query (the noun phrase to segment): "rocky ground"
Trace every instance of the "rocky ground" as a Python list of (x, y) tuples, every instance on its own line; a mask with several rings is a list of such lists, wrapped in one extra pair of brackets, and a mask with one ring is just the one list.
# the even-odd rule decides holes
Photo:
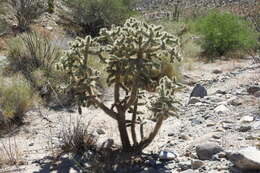
[[(179, 118), (173, 117), (166, 120), (159, 134), (154, 141), (145, 151), (147, 153), (153, 153), (152, 157), (148, 157), (142, 166), (131, 169), (131, 172), (153, 173), (160, 172), (172, 172), (195, 173), (199, 172), (212, 173), (250, 173), (250, 168), (259, 169), (251, 173), (260, 173), (260, 155), (257, 149), (260, 145), (260, 64), (253, 63), (252, 58), (247, 59), (232, 61), (220, 61), (210, 64), (205, 64), (200, 61), (194, 62), (192, 70), (184, 70), (184, 83), (187, 87), (182, 91), (176, 95), (182, 104), (180, 107)], [(60, 159), (55, 160), (55, 156), (59, 153), (60, 136), (66, 127), (73, 126), (73, 123), (78, 121), (90, 124), (89, 131), (94, 133), (100, 142), (109, 139), (113, 139), (116, 144), (120, 144), (118, 136), (116, 123), (108, 117), (100, 110), (92, 108), (83, 110), (83, 116), (79, 116), (76, 111), (60, 110), (50, 110), (40, 107), (28, 113), (23, 125), (19, 127), (11, 134), (0, 139), (2, 147), (7, 146), (11, 146), (10, 152), (17, 161), (16, 166), (6, 166), (0, 169), (0, 172), (35, 172), (33, 173), (54, 172), (62, 173), (71, 172), (80, 172), (84, 166), (79, 166), (76, 161), (67, 154), (63, 155)], [(208, 96), (201, 98), (196, 97), (190, 99), (190, 94), (195, 83), (201, 83), (208, 90)], [(111, 91), (107, 89), (105, 95), (104, 100), (107, 105), (112, 103)], [(2, 152), (2, 160), (11, 158)], [(151, 121), (148, 121), (148, 129), (155, 123)], [(116, 172), (125, 172), (125, 170), (119, 170)]]

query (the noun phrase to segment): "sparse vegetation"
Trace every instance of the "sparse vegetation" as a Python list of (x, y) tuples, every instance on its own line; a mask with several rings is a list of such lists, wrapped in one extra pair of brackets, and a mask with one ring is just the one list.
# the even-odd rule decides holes
[(0, 152), (1, 156), (0, 161), (0, 168), (7, 165), (11, 166), (16, 165), (16, 166), (24, 164), (23, 156), (17, 145), (16, 139), (14, 137), (13, 140), (10, 138), (9, 138), (8, 142), (1, 142), (0, 147)]
[[(93, 39), (89, 36), (84, 39), (79, 38), (71, 45), (71, 49), (62, 61), (61, 67), (70, 77), (70, 87), (73, 88), (74, 94), (77, 99), (79, 113), (83, 112), (80, 107), (93, 105), (99, 107), (108, 115), (117, 121), (121, 139), (123, 151), (130, 152), (140, 152), (152, 142), (159, 130), (164, 120), (171, 115), (175, 115), (176, 108), (174, 105), (176, 102), (173, 95), (178, 87), (167, 77), (160, 78), (159, 87), (159, 93), (158, 97), (153, 99), (152, 106), (152, 111), (157, 122), (152, 132), (146, 138), (140, 130), (141, 138), (140, 142), (137, 141), (136, 130), (136, 125), (143, 123), (138, 121), (137, 116), (139, 116), (137, 110), (139, 103), (138, 99), (142, 94), (141, 90), (152, 90), (158, 86), (158, 81), (153, 79), (152, 71), (161, 69), (160, 60), (162, 56), (169, 58), (171, 63), (176, 60), (180, 60), (180, 43), (179, 38), (163, 31), (161, 26), (150, 25), (132, 18), (127, 20), (123, 27), (117, 27), (113, 26), (111, 30), (107, 29), (102, 29), (100, 33), (100, 37)], [(100, 63), (108, 63), (107, 71), (108, 73), (107, 82), (109, 86), (114, 85), (114, 103), (111, 110), (98, 99), (100, 94), (97, 89), (96, 84), (99, 78), (99, 72), (88, 64), (89, 55), (97, 55), (100, 59)], [(131, 131), (133, 144), (130, 143), (130, 139), (127, 130), (128, 125), (131, 127)], [(128, 120), (125, 118), (128, 111), (132, 113), (132, 119)], [(120, 90), (125, 91), (125, 98), (120, 97)], [(107, 44), (100, 44), (100, 42), (105, 43)]]
[(82, 123), (79, 119), (75, 121), (77, 122), (70, 122), (66, 124), (64, 124), (61, 130), (59, 135), (61, 148), (64, 152), (66, 152), (81, 153), (88, 149), (93, 149), (96, 145), (96, 140), (92, 134), (89, 131), (90, 122), (87, 124)]
[(62, 54), (62, 52), (56, 47), (52, 45), (49, 39), (42, 36), (36, 33), (28, 33), (30, 34), (25, 34), (19, 37), (14, 39), (9, 42), (9, 53), (7, 57), (8, 65), (4, 68), (7, 74), (20, 72), (25, 77), (27, 81), (29, 81), (32, 87), (39, 91), (41, 96), (48, 97), (51, 93), (53, 89), (56, 90), (64, 79), (61, 72), (56, 71), (54, 67), (55, 63), (58, 61)]
[(18, 29), (22, 32), (27, 31), (30, 29), (30, 24), (42, 14), (46, 11), (46, 5), (45, 0), (0, 0), (0, 4), (4, 11), (3, 11), (6, 15), (10, 15), (14, 17), (16, 20)]
[(205, 51), (207, 55), (210, 55), (210, 57), (217, 56), (221, 56), (231, 51), (238, 50), (247, 50), (253, 48), (257, 45), (257, 39), (256, 41), (257, 36), (253, 29), (251, 29), (248, 23), (237, 16), (233, 15), (228, 12), (220, 12), (215, 10), (210, 12), (210, 14), (202, 18), (197, 22), (195, 26), (198, 32), (202, 35), (203, 39), (202, 43), (202, 47)]
[[(231, 164), (235, 159), (240, 148), (248, 146), (259, 146), (260, 135), (251, 132), (259, 130), (260, 92), (259, 64), (260, 42), (260, 0), (254, 0), (99, 0), (0, 0), (0, 172), (87, 172), (91, 173), (118, 172), (179, 172), (188, 170), (207, 172), (213, 171), (240, 172), (241, 165), (250, 167), (241, 171), (254, 170), (255, 158)], [(203, 98), (188, 97), (194, 85), (199, 83), (204, 86), (211, 95)], [(207, 149), (214, 148), (222, 152), (214, 154), (205, 160), (201, 156), (203, 147)], [(215, 156), (220, 158), (220, 161), (209, 161)], [(247, 153), (251, 156), (252, 147)], [(183, 93), (178, 91), (184, 87)], [(177, 119), (179, 114), (181, 119)]]

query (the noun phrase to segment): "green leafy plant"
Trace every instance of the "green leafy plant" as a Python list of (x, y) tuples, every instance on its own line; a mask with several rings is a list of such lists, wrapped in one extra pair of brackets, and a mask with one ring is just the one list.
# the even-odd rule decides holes
[[(111, 29), (101, 29), (100, 36), (93, 39), (90, 35), (84, 39), (78, 38), (71, 44), (71, 48), (63, 58), (62, 63), (57, 66), (69, 75), (70, 83), (69, 87), (73, 90), (73, 94), (77, 101), (79, 113), (83, 112), (80, 107), (93, 105), (100, 108), (109, 116), (117, 121), (119, 131), (122, 144), (123, 151), (130, 152), (140, 152), (152, 142), (159, 130), (164, 120), (171, 115), (176, 115), (176, 111), (174, 93), (179, 87), (176, 83), (165, 76), (158, 81), (153, 78), (153, 72), (161, 69), (161, 59), (167, 57), (172, 62), (181, 60), (181, 55), (180, 42), (179, 38), (175, 36), (163, 31), (161, 26), (150, 25), (130, 17), (122, 27), (117, 27), (113, 25)], [(110, 108), (99, 99), (100, 93), (98, 92), (97, 83), (101, 73), (88, 64), (90, 55), (99, 58), (100, 63), (107, 64), (107, 80), (108, 86), (113, 85), (114, 91), (114, 102)], [(141, 105), (146, 105), (146, 101), (149, 108), (152, 112), (157, 122), (154, 128), (150, 134), (145, 136), (143, 130), (143, 117), (138, 108)], [(157, 87), (158, 93), (151, 99), (146, 99), (144, 90), (149, 90)], [(139, 124), (141, 137), (138, 141), (136, 129)], [(130, 128), (132, 143), (127, 128)], [(128, 119), (130, 115), (132, 118)]]
[(237, 16), (231, 14), (227, 12), (220, 12), (216, 10), (212, 11), (206, 16), (202, 18), (197, 22), (195, 26), (197, 31), (203, 36), (202, 46), (205, 50), (208, 55), (214, 55), (221, 56), (225, 54), (230, 51), (241, 49), (242, 50), (247, 50), (256, 46), (257, 45), (256, 34), (249, 26), (250, 25)]
[(124, 0), (62, 0), (64, 1), (66, 6), (70, 8), (63, 16), (64, 19), (68, 21), (70, 29), (73, 23), (75, 26), (74, 28), (80, 28), (79, 32), (80, 32), (85, 35), (86, 34), (93, 36), (97, 36), (101, 28), (110, 26), (113, 24), (122, 24), (125, 19), (129, 16), (129, 12), (127, 8), (127, 5), (122, 1)]

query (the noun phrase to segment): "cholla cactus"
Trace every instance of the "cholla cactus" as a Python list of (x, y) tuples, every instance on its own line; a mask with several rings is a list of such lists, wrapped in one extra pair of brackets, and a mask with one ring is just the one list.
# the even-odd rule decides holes
[[(154, 87), (158, 86), (158, 81), (153, 80), (153, 74), (154, 70), (160, 70), (161, 59), (167, 57), (173, 62), (176, 60), (181, 61), (181, 56), (180, 43), (179, 38), (163, 31), (161, 26), (150, 25), (132, 18), (127, 20), (123, 27), (112, 26), (110, 30), (106, 29), (102, 29), (99, 37), (92, 39), (89, 35), (84, 39), (79, 38), (71, 44), (71, 48), (67, 55), (65, 56), (61, 66), (67, 73), (70, 78), (70, 85), (78, 101), (79, 107), (83, 106), (94, 105), (101, 108), (102, 110), (117, 121), (121, 139), (123, 150), (128, 152), (133, 151), (141, 151), (151, 143), (159, 130), (164, 119), (171, 115), (175, 115), (176, 109), (173, 105), (176, 102), (173, 96), (176, 87), (175, 83), (166, 77), (162, 78), (159, 85), (159, 95), (155, 102), (151, 104), (152, 106), (151, 110), (153, 111), (157, 121), (155, 128), (146, 139), (143, 134), (138, 142), (136, 131), (136, 125), (142, 126), (142, 122), (138, 120), (138, 108), (140, 101), (141, 90), (147, 90), (150, 86)], [(96, 84), (99, 78), (99, 72), (88, 65), (88, 59), (90, 55), (100, 59), (100, 63), (106, 63), (108, 72), (107, 83), (114, 86), (114, 103), (110, 108), (103, 104), (99, 98)], [(132, 142), (130, 140), (127, 127), (131, 126)], [(133, 119), (126, 120), (126, 115), (129, 111)], [(120, 90), (126, 91), (122, 96)]]

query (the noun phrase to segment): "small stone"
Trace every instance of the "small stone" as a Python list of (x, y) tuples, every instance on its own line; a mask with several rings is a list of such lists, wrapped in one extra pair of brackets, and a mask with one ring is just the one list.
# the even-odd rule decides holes
[(204, 87), (200, 84), (196, 84), (196, 85), (193, 89), (190, 95), (190, 97), (198, 97), (202, 98), (206, 96), (207, 96), (207, 90), (204, 88), (206, 87)]
[(257, 92), (260, 91), (260, 86), (254, 85), (249, 87), (248, 86), (247, 92), (252, 95)]
[(223, 129), (228, 130), (233, 128), (233, 125), (231, 124), (223, 123), (222, 125)]
[(252, 126), (253, 129), (256, 130), (260, 130), (260, 121), (256, 121), (258, 122), (255, 122)]
[(192, 160), (191, 163), (192, 169), (197, 169), (203, 166), (204, 164), (204, 162), (200, 160)]
[(202, 121), (198, 119), (192, 119), (191, 121), (192, 125), (197, 125), (202, 124)]
[(189, 161), (185, 161), (187, 162), (182, 162), (178, 163), (178, 166), (182, 171), (187, 170), (191, 168), (191, 162)]
[(239, 127), (238, 130), (240, 132), (246, 132), (251, 130), (253, 128), (250, 126), (245, 126), (243, 125)]
[(106, 132), (102, 129), (96, 129), (96, 132), (100, 135), (106, 134), (104, 133)]
[(221, 74), (223, 72), (221, 70), (217, 69), (216, 69), (212, 71), (212, 73), (217, 74)]
[(240, 122), (245, 123), (251, 122), (254, 121), (254, 117), (250, 116), (243, 116), (240, 120)]
[(238, 168), (242, 170), (260, 170), (260, 151), (254, 147), (246, 147), (248, 148), (241, 149), (241, 150), (234, 153), (228, 153), (228, 159)]
[(233, 106), (238, 106), (242, 105), (243, 101), (240, 99), (232, 99), (227, 102)]
[[(145, 168), (144, 170), (139, 173), (158, 173), (158, 171), (156, 169), (152, 168)], [(122, 172), (124, 172), (123, 170)], [(118, 172), (118, 171), (117, 170), (117, 172)]]
[(182, 171), (181, 173), (194, 173), (196, 172), (191, 169), (187, 169), (189, 170)]
[(35, 143), (30, 143), (29, 146), (33, 146), (34, 144)]
[(214, 134), (212, 137), (215, 139), (220, 139), (221, 137), (222, 136), (218, 134)]
[(190, 137), (184, 134), (182, 135), (181, 136), (180, 134), (179, 139), (188, 140), (190, 139)]
[(227, 94), (226, 91), (222, 90), (218, 90), (217, 89), (216, 94), (220, 94), (223, 95)]
[(221, 114), (229, 113), (230, 111), (227, 107), (223, 105), (218, 105), (220, 106), (217, 106), (214, 110), (216, 113)]
[(201, 100), (197, 97), (191, 97), (188, 103), (189, 104), (195, 104), (201, 102)]
[(162, 160), (173, 160), (177, 158), (178, 157), (176, 153), (168, 151), (161, 151), (159, 154), (159, 158)]
[(196, 148), (196, 152), (200, 160), (211, 160), (213, 155), (214, 155), (218, 153), (223, 151), (223, 148), (222, 148), (215, 143), (209, 142), (211, 143), (206, 143), (198, 145)]
[(260, 97), (260, 91), (256, 91), (253, 95), (256, 97)]
[(207, 125), (207, 127), (211, 127), (216, 125), (216, 123), (210, 122), (212, 123), (207, 123), (206, 127)]
[(54, 30), (53, 29), (53, 27), (49, 26), (47, 26), (46, 29), (50, 31)]
[(174, 136), (175, 136), (175, 133), (168, 133), (168, 135), (169, 137)]
[(226, 158), (226, 152), (221, 152), (217, 154), (218, 156), (218, 158)]

